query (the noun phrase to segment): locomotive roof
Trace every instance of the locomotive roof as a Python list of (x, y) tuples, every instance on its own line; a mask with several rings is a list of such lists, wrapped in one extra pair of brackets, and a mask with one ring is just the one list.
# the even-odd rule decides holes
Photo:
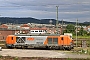
[(60, 34), (15, 34), (15, 36), (60, 36)]

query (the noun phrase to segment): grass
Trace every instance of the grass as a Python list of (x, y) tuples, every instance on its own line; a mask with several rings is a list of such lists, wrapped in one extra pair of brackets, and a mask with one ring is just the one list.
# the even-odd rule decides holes
[(90, 60), (89, 58), (84, 58), (86, 59), (82, 58), (50, 58), (38, 57), (33, 57), (35, 58), (31, 57), (21, 57), (20, 59), (20, 57), (17, 59), (14, 57), (8, 57), (10, 58), (6, 57), (4, 57), (0, 58), (0, 60), (2, 60)]
[(75, 47), (73, 50), (73, 53), (82, 54), (90, 55), (90, 47), (85, 48), (79, 47), (80, 48), (76, 47), (78, 48)]
[(5, 48), (6, 48), (5, 43), (5, 41), (0, 41), (0, 47)]
[(90, 47), (86, 49), (88, 50), (88, 53), (90, 56)]
[(67, 58), (67, 60), (73, 60), (71, 58)]
[(0, 44), (5, 44), (5, 41), (0, 41)]
[[(77, 45), (80, 46), (82, 45), (82, 42), (86, 41), (86, 44), (89, 48), (90, 46), (90, 36), (89, 36), (85, 35), (87, 36), (77, 36)], [(74, 34), (73, 39), (76, 46), (76, 36)]]
[(15, 56), (14, 60), (18, 60), (20, 58), (16, 57)]
[(1, 58), (4, 56), (0, 55), (0, 59)]

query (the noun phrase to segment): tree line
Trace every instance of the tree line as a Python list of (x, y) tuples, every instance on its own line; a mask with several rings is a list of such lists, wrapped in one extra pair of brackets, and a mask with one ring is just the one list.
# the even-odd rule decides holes
[(79, 36), (83, 36), (90, 35), (90, 31), (89, 33), (86, 29), (85, 31), (84, 28), (82, 26), (78, 27), (79, 26), (76, 27), (76, 26), (72, 24), (68, 24), (63, 32), (64, 33), (73, 33), (71, 34), (76, 35), (76, 29), (77, 27), (77, 35)]

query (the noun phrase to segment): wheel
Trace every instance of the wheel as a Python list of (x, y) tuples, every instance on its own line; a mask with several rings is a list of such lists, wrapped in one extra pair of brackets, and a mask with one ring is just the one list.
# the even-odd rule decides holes
[(58, 46), (55, 47), (56, 51), (57, 50), (61, 48)]
[(24, 46), (25, 49), (29, 48), (27, 47), (29, 46)]
[(69, 52), (71, 49), (71, 47), (68, 47)]
[(7, 45), (6, 43), (6, 48), (13, 49), (14, 47), (14, 45)]

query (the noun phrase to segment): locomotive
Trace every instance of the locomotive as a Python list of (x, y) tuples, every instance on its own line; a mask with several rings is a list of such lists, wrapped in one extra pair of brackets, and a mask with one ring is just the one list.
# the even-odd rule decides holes
[(6, 39), (6, 47), (9, 48), (15, 48), (19, 47), (28, 48), (28, 47), (37, 48), (35, 47), (42, 48), (40, 47), (44, 48), (55, 49), (66, 49), (70, 50), (74, 48), (74, 44), (73, 46), (74, 43), (72, 39), (73, 38), (69, 38), (71, 37), (67, 35), (43, 35), (41, 34), (37, 35), (33, 34), (35, 35), (27, 34), (20, 34), (16, 35), (8, 35)]

